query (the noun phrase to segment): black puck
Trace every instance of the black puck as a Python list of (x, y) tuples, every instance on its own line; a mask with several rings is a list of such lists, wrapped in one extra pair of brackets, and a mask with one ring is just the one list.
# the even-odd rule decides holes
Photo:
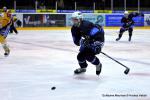
[(55, 90), (57, 88), (55, 87), (51, 87), (51, 90)]

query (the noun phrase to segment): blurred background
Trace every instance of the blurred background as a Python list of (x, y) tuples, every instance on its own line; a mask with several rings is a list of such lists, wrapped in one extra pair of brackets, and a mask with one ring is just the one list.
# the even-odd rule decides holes
[[(43, 10), (43, 12), (50, 12), (47, 10), (55, 10), (57, 11), (52, 11), (55, 12), (61, 12), (56, 10), (88, 10), (90, 11), (84, 11), (87, 12), (93, 12), (95, 11), (103, 13), (104, 12), (108, 13), (109, 12), (114, 12), (127, 10), (136, 11), (150, 11), (150, 0), (0, 0), (0, 8), (4, 7), (2, 6), (6, 6), (10, 9), (12, 9), (16, 12), (37, 12), (37, 10)], [(71, 11), (67, 11), (69, 12)]]
[(135, 26), (150, 26), (150, 0), (0, 0), (0, 13), (2, 13), (2, 9), (5, 5), (8, 9), (10, 9), (12, 13), (15, 13), (17, 17), (21, 20), (22, 24), (22, 27), (52, 27), (50, 26), (58, 27), (62, 27), (71, 26), (70, 17), (71, 17), (71, 13), (78, 10), (84, 13), (84, 18), (94, 23), (97, 23), (103, 26), (119, 26), (121, 25), (120, 21), (122, 16), (123, 16), (124, 11), (133, 12), (139, 12), (144, 14), (144, 17), (137, 17), (133, 20), (137, 23), (135, 23)]

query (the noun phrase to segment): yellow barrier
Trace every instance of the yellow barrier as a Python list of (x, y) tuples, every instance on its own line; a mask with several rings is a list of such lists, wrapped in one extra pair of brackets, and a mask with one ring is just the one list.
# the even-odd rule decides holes
[[(15, 13), (15, 10), (13, 9), (8, 9), (13, 13)], [(0, 12), (3, 12), (3, 9), (0, 9)]]
[(112, 13), (112, 10), (95, 10), (94, 13)]
[[(53, 9), (40, 9), (36, 10), (36, 13), (57, 13), (57, 11)], [(94, 13), (112, 13), (112, 10), (94, 10)], [(129, 14), (131, 12), (137, 12), (137, 10), (128, 10)], [(11, 13), (15, 13), (15, 10), (13, 9), (9, 9), (13, 12)], [(4, 9), (0, 9), (0, 12), (4, 11), (2, 10)]]
[(38, 13), (56, 13), (56, 10), (46, 9), (40, 9), (42, 10), (39, 9), (35, 11)]

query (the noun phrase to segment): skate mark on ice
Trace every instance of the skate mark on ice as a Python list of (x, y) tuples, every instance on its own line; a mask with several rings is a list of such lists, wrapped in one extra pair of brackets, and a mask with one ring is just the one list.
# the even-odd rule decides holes
[[(69, 52), (78, 53), (76, 51), (69, 49), (62, 48), (51, 46), (46, 46), (44, 45), (31, 43), (27, 42), (16, 41), (12, 40), (14, 41), (10, 41), (13, 42), (23, 44), (35, 46), (40, 47), (53, 49), (63, 51)], [(122, 61), (132, 62), (141, 64), (146, 65), (150, 65), (150, 63), (149, 62), (145, 62), (134, 60), (121, 58), (114, 58)]]
[(100, 80), (100, 76), (94, 75), (90, 75), (82, 74), (80, 75), (74, 75), (74, 77), (73, 78), (77, 80), (92, 81), (99, 81)]
[(148, 73), (142, 72), (144, 73), (140, 72), (136, 72), (138, 73), (129, 73), (130, 76), (144, 76), (149, 77), (150, 75), (150, 73)]
[(141, 64), (146, 65), (150, 65), (150, 63), (148, 62), (139, 61), (135, 60), (128, 59), (120, 58), (114, 58), (122, 61), (132, 62)]
[(10, 41), (13, 42), (23, 44), (35, 46), (40, 47), (53, 49), (63, 51), (69, 52), (67, 51), (72, 52), (76, 53), (77, 52), (70, 49), (61, 48), (52, 46), (46, 46), (44, 45), (31, 43), (27, 42), (15, 41)]

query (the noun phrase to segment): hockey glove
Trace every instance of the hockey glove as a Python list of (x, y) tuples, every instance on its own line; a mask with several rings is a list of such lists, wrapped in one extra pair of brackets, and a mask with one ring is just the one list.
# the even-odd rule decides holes
[(95, 53), (98, 54), (101, 52), (101, 48), (103, 47), (104, 43), (99, 41), (95, 41), (92, 45), (92, 48)]
[(80, 41), (80, 45), (84, 47), (89, 47), (90, 45), (88, 40), (86, 39), (81, 39)]

